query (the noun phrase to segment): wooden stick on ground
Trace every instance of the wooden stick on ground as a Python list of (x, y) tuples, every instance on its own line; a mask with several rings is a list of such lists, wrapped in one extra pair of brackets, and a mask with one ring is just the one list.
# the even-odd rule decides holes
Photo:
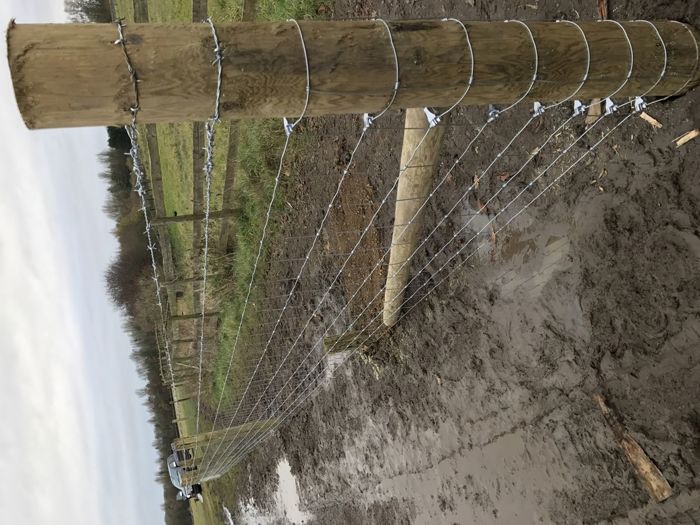
[(658, 502), (664, 501), (672, 495), (672, 490), (668, 482), (660, 471), (636, 441), (630, 436), (606, 403), (602, 395), (594, 393), (593, 398), (598, 405), (607, 423), (612, 430), (618, 443), (623, 450), (629, 461), (633, 466), (638, 476), (642, 481), (650, 495)]
[(674, 139), (675, 144), (676, 142), (676, 147), (680, 147), (690, 141), (700, 136), (700, 130), (694, 129)]
[(645, 112), (642, 112), (639, 116), (653, 127), (659, 129), (663, 127), (663, 125), (657, 120), (656, 119)]

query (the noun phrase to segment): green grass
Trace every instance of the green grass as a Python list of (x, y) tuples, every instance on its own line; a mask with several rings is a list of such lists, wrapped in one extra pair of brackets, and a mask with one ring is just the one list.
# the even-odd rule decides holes
[[(190, 123), (180, 123), (161, 125), (157, 126), (158, 146), (163, 180), (164, 202), (166, 213), (171, 216), (176, 212), (180, 215), (191, 213), (192, 209), (193, 183), (193, 176), (192, 169), (186, 169), (192, 166), (192, 127)], [(168, 226), (175, 261), (184, 261), (187, 249), (191, 246), (192, 230), (192, 223), (183, 223)]]
[[(223, 392), (224, 401), (230, 400), (238, 389), (245, 386), (245, 377), (236, 377), (236, 372), (240, 371), (242, 362), (251, 357), (239, 351), (233, 358), (234, 376), (224, 385), (225, 376), (228, 369), (255, 262), (258, 256), (259, 242), (274, 184), (278, 162), (277, 155), (281, 149), (284, 136), (278, 121), (251, 121), (239, 127), (238, 173), (234, 189), (237, 199), (238, 212), (236, 216), (235, 253), (232, 264), (217, 281), (230, 280), (221, 308), (219, 336), (219, 347), (211, 392), (212, 398), (218, 401)], [(246, 340), (246, 334), (250, 332), (255, 323), (248, 310), (241, 332), (241, 342)], [(272, 216), (284, 200), (284, 183), (278, 187)], [(260, 283), (267, 254), (262, 252), (255, 281)], [(260, 291), (254, 287), (251, 292), (250, 302), (255, 303)], [(268, 226), (268, 238), (274, 235), (274, 222)]]
[(151, 22), (165, 22), (192, 21), (192, 0), (148, 0), (149, 14), (149, 18)]
[[(240, 348), (232, 358), (233, 347), (240, 326), (239, 345), (248, 339), (246, 335), (255, 330), (256, 320), (248, 307), (242, 326), (241, 319), (250, 282), (258, 255), (260, 238), (274, 187), (284, 138), (282, 127), (277, 119), (276, 120), (248, 121), (239, 126), (239, 141), (237, 161), (237, 176), (234, 188), (237, 210), (235, 221), (235, 251), (233, 261), (216, 280), (217, 289), (225, 291), (222, 296), (219, 330), (219, 347), (210, 394), (216, 402), (223, 395), (224, 400), (231, 400), (247, 383), (248, 378), (241, 375), (242, 364), (257, 356), (246, 355)], [(254, 284), (251, 290), (249, 304), (255, 304), (261, 294), (260, 283), (264, 282), (267, 254), (266, 247), (271, 245), (276, 232), (275, 218), (284, 206), (286, 183), (289, 176), (289, 166), (293, 165), (295, 156), (308, 145), (310, 137), (298, 134), (290, 142), (286, 160), (282, 170), (267, 232), (267, 239), (257, 267)], [(223, 383), (231, 361), (233, 373), (226, 384)]]
[(134, 18), (134, 13), (133, 0), (113, 0), (114, 2), (116, 13), (118, 18), (122, 18), (128, 21), (132, 21)]
[(208, 11), (212, 20), (220, 22), (231, 22), (240, 21), (242, 18), (243, 7), (242, 6), (242, 1), (237, 2), (229, 0), (209, 0), (208, 5)]
[(259, 0), (257, 15), (259, 19), (266, 20), (285, 20), (290, 18), (301, 19), (314, 17), (321, 2), (320, 0)]

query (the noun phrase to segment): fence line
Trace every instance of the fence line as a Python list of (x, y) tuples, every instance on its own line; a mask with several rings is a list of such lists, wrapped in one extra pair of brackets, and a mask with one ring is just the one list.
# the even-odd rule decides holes
[[(310, 315), (303, 314), (304, 305), (292, 306), (292, 300), (299, 297), (297, 291), (335, 206), (340, 199), (359, 150), (367, 138), (369, 129), (390, 129), (372, 124), (391, 109), (400, 87), (399, 62), (390, 26), (383, 19), (374, 20), (385, 27), (396, 68), (396, 78), (388, 104), (376, 115), (365, 114), (363, 128), (351, 152), (315, 233), (296, 237), (312, 239), (303, 257), (276, 258), (275, 263), (301, 263), (293, 278), (278, 280), (289, 283), (281, 308), (250, 306), (252, 290), (257, 276), (285, 161), (293, 133), (306, 114), (311, 94), (311, 76), (305, 40), (300, 24), (292, 20), (298, 30), (306, 69), (306, 96), (300, 116), (292, 122), (284, 119), (285, 139), (264, 221), (221, 392), (214, 411), (202, 403), (205, 344), (205, 316), (210, 259), (209, 254), (210, 215), (215, 134), (221, 104), (222, 52), (213, 22), (209, 21), (214, 38), (217, 75), (215, 111), (206, 124), (207, 135), (205, 173), (204, 245), (201, 274), (199, 335), (197, 339), (198, 367), (186, 364), (187, 355), (176, 365), (197, 370), (197, 403), (194, 448), (199, 446), (201, 417), (207, 417), (217, 435), (216, 442), (208, 437), (196, 478), (204, 480), (218, 476), (237, 462), (295, 413), (326, 381), (314, 375), (339, 344), (350, 350), (344, 353), (330, 376), (383, 328), (379, 320), (381, 311), (372, 317), (375, 302), (387, 288), (385, 283), (370, 300), (363, 293), (381, 269), (392, 245), (400, 241), (406, 229), (385, 248), (364, 249), (369, 234), (376, 235), (378, 220), (398, 185), (399, 177), (407, 170), (431, 129), (456, 108), (467, 95), (474, 78), (474, 56), (467, 27), (457, 19), (445, 18), (442, 22), (459, 24), (465, 33), (465, 49), (470, 55), (471, 69), (464, 93), (450, 108), (438, 114), (426, 109), (428, 127), (394, 180), (363, 228), (354, 230), (359, 236), (352, 249), (315, 256), (344, 260), (327, 287), (321, 287)], [(524, 162), (460, 228), (434, 253), (401, 289), (399, 310), (403, 319), (487, 243), (482, 241), (472, 250), (472, 243), (490, 228), (495, 236), (506, 228), (628, 120), (649, 105), (666, 100), (675, 94), (647, 104), (644, 98), (667, 76), (668, 48), (655, 25), (647, 20), (659, 41), (663, 54), (663, 68), (655, 84), (633, 100), (617, 105), (611, 100), (628, 85), (635, 63), (634, 49), (624, 26), (617, 21), (604, 21), (619, 26), (629, 47), (628, 71), (623, 83), (604, 99), (605, 111), (603, 116), (576, 138), (444, 262), (425, 280), (426, 271), (467, 229), (472, 222), (514, 182), (560, 131), (590, 107), (575, 99), (589, 78), (591, 62), (590, 49), (585, 32), (576, 22), (561, 21), (578, 27), (587, 51), (587, 63), (581, 80), (567, 98), (546, 106), (535, 103), (532, 114), (499, 151), (394, 273), (408, 265), (456, 212), (498, 163), (509, 156), (509, 151), (529, 127), (550, 109), (574, 99), (574, 113), (556, 127)], [(137, 124), (140, 97), (137, 74), (132, 65), (124, 36), (123, 23), (117, 22), (119, 38), (115, 43), (121, 46), (133, 88), (132, 123), (126, 127), (130, 140), (136, 185), (146, 226), (146, 236), (156, 290), (156, 302), (160, 312), (164, 352), (171, 382), (175, 385), (172, 342), (168, 338), (168, 329), (147, 201)], [(633, 109), (496, 230), (492, 225), (593, 129), (628, 105)], [(409, 222), (409, 226), (433, 199), (487, 128), (528, 97), (538, 79), (540, 54), (532, 31), (526, 22), (511, 20), (523, 26), (533, 46), (533, 74), (527, 90), (514, 102), (503, 109), (491, 108), (487, 120), (427, 196), (408, 200), (424, 200)], [(231, 410), (223, 405), (235, 358), (246, 348), (260, 348), (262, 352), (251, 357), (242, 394), (235, 391)], [(346, 290), (343, 307), (330, 304), (331, 292), (351, 272), (363, 272), (370, 269), (354, 292)], [(310, 349), (297, 364), (292, 354), (326, 305), (331, 321), (321, 320), (320, 333), (313, 334)], [(276, 337), (282, 337), (282, 330), (288, 330), (291, 342), (279, 364), (263, 362)], [(254, 312), (262, 330), (243, 345), (240, 341), (247, 312)], [(375, 250), (383, 254), (375, 263), (353, 263), (357, 255), (366, 255)], [(350, 320), (324, 351), (324, 341), (344, 318)], [(695, 67), (689, 79), (676, 93), (682, 92), (692, 80), (698, 67), (698, 44), (691, 29), (682, 24), (693, 37), (696, 53)], [(320, 344), (322, 348), (319, 361), (309, 368), (306, 362), (313, 357)], [(252, 421), (259, 407), (266, 420)], [(416, 284), (417, 288), (406, 298), (403, 294)], [(359, 200), (358, 209), (363, 213), (367, 205)], [(287, 315), (293, 310), (302, 310), (300, 316)], [(221, 420), (227, 421), (223, 429), (216, 428)], [(283, 385), (274, 393), (277, 378)], [(279, 402), (288, 387), (293, 389)], [(470, 251), (464, 259), (462, 254), (469, 247)], [(297, 334), (297, 323), (304, 323)], [(264, 321), (271, 314), (274, 320)], [(270, 270), (265, 276), (274, 277)], [(369, 320), (362, 324), (365, 314)]]
[[(477, 185), (479, 180), (487, 173), (500, 158), (510, 147), (515, 141), (534, 120), (543, 114), (545, 110), (558, 105), (564, 101), (545, 107), (535, 105), (535, 110), (532, 116), (520, 130), (516, 134), (501, 152), (498, 153), (494, 159), (479, 177), (476, 178), (474, 184), (469, 188), (465, 194), (465, 196), (473, 189), (474, 185)], [(490, 113), (487, 123), (491, 122), (497, 118), (503, 112), (509, 110), (514, 107), (522, 100), (527, 97), (535, 82), (537, 78), (538, 59), (538, 55), (537, 46), (535, 42), (534, 37), (527, 24), (517, 21), (525, 27), (529, 34), (533, 44), (534, 54), (534, 68), (535, 70), (533, 74), (532, 80), (527, 90), (520, 99), (506, 108), (506, 109), (501, 111), (493, 109)], [(308, 321), (305, 326), (297, 337), (282, 361), (279, 366), (266, 388), (258, 399), (258, 400), (250, 411), (247, 417), (245, 422), (247, 422), (257, 406), (262, 399), (268, 388), (274, 380), (294, 348), (301, 335), (308, 326)], [(414, 252), (421, 248), (434, 233), (449, 216), (452, 212), (458, 206), (462, 199), (461, 198), (443, 218), (438, 225), (433, 230), (423, 241)], [(334, 323), (338, 319), (345, 309), (355, 297), (357, 293), (367, 281), (370, 276), (367, 276), (354, 295), (349, 300), (346, 305), (331, 323), (329, 323), (327, 328), (323, 335), (321, 336), (321, 340), (327, 334), (329, 329)], [(237, 431), (231, 442), (223, 452), (224, 455), (228, 454), (232, 446), (234, 447), (234, 452), (233, 459), (234, 463), (237, 458), (235, 454), (235, 443), (238, 436), (239, 432)], [(292, 378), (294, 377), (294, 372), (287, 381), (279, 391), (277, 395), (273, 398), (268, 407), (269, 408), (273, 405), (280, 393), (284, 391), (284, 389)], [(585, 74), (583, 79), (580, 85), (584, 85), (582, 84), (585, 83), (589, 70), (590, 66), (590, 52), (588, 52), (587, 55), (588, 56)], [(423, 208), (434, 194), (435, 190), (434, 189), (414, 216), (415, 217)], [(328, 293), (326, 292), (319, 303), (309, 319), (312, 319), (314, 315), (317, 311), (319, 307), (323, 302)], [(302, 362), (306, 360), (313, 352), (318, 343), (315, 345), (313, 345), (310, 351), (307, 355)], [(248, 389), (246, 389), (236, 411), (236, 415), (237, 414), (243, 400)], [(622, 89), (628, 80), (630, 75), (628, 74), (627, 78), (622, 86), (615, 91), (616, 94), (620, 89)], [(346, 333), (352, 328), (356, 321), (353, 321), (348, 327), (344, 333)], [(412, 259), (413, 255), (412, 255), (402, 264), (401, 269), (406, 264)], [(369, 228), (373, 219), (376, 217), (377, 213), (376, 212), (365, 230), (365, 233)], [(250, 433), (250, 429), (247, 435), (243, 437), (242, 443), (244, 443), (243, 448), (245, 448), (245, 440)], [(206, 473), (210, 463), (213, 461), (211, 459), (209, 463), (205, 464), (204, 471)], [(223, 440), (213, 455), (216, 456), (216, 455), (223, 444)], [(633, 54), (632, 54), (630, 62), (630, 74), (633, 64)], [(297, 388), (302, 384), (305, 379), (307, 379), (311, 371), (307, 375), (297, 386)], [(568, 98), (572, 98), (578, 91), (581, 87), (577, 87), (577, 90)], [(229, 426), (229, 428), (233, 425), (235, 417), (235, 413)], [(391, 193), (398, 182), (398, 178), (397, 180), (390, 190)], [(291, 296), (291, 292), (285, 303), (285, 308), (288, 303)], [(533, 157), (530, 157), (526, 163), (520, 171), (526, 166)], [(438, 186), (439, 187), (449, 174), (449, 171)], [(360, 315), (362, 314), (372, 302), (371, 300)], [(386, 201), (386, 196), (385, 199), (381, 201), (380, 208)], [(554, 134), (554, 133), (546, 140), (545, 144), (549, 141)], [(338, 275), (342, 274), (344, 267), (344, 265), (339, 272)], [(480, 131), (477, 136), (478, 137), (481, 133), (485, 126), (480, 129)], [(355, 247), (356, 249), (361, 241), (362, 236)], [(334, 281), (329, 288), (329, 291), (335, 283), (335, 278)], [(570, 119), (565, 122), (565, 124), (569, 122), (573, 117), (573, 115)], [(444, 247), (438, 252), (439, 253), (443, 252)], [(373, 273), (376, 268), (376, 265), (370, 274)], [(458, 162), (464, 156), (462, 155), (458, 160)], [(301, 367), (301, 363), (297, 368), (297, 370)], [(286, 402), (286, 398), (282, 403), (282, 405)], [(456, 233), (453, 237), (453, 240), (457, 235)], [(417, 148), (417, 146), (413, 153), (414, 155)], [(268, 345), (271, 340), (271, 336), (268, 342)], [(631, 48), (631, 43), (630, 48), (631, 53), (633, 53)], [(663, 76), (663, 71), (662, 74), (660, 78), (664, 77)], [(585, 33), (584, 35), (583, 35), (585, 40)], [(410, 160), (409, 162), (406, 164), (410, 164)], [(433, 259), (436, 257), (434, 255)], [(380, 261), (384, 259), (383, 257)], [(326, 354), (330, 352), (329, 350)], [(410, 281), (413, 282), (413, 279)], [(506, 186), (504, 185), (502, 188)], [(379, 293), (381, 293), (381, 289)], [(665, 73), (665, 66), (664, 71)], [(308, 261), (308, 254), (307, 259)], [(587, 46), (587, 40), (586, 43)], [(257, 373), (257, 367), (256, 370)]]
[[(430, 129), (439, 123), (441, 119), (457, 107), (466, 96), (473, 82), (473, 73), (474, 57), (467, 29), (463, 24), (455, 19), (443, 19), (448, 22), (457, 22), (465, 32), (466, 45), (469, 51), (472, 65), (468, 81), (463, 94), (453, 105), (439, 115), (434, 115), (427, 111), (429, 126), (410, 154), (407, 162), (400, 168), (399, 173), (389, 191), (381, 201), (379, 207), (368, 223), (347, 259), (336, 275), (333, 281), (324, 294), (297, 337), (292, 344), (269, 383), (270, 385), (277, 376), (314, 316), (318, 313), (320, 307), (328, 296), (330, 291), (342, 274), (348, 262), (362, 241), (365, 235), (378, 215), (379, 211), (386, 202), (397, 186), (401, 175), (411, 167), (411, 163), (418, 150), (428, 136)], [(527, 89), (517, 101), (502, 110), (491, 109), (488, 121), (481, 127), (476, 135), (465, 149), (453, 166), (443, 178), (441, 184), (446, 180), (452, 170), (461, 160), (482, 133), (488, 124), (496, 120), (499, 116), (515, 107), (529, 95), (537, 79), (539, 59), (539, 53), (531, 31), (525, 22), (516, 21), (525, 27), (533, 43), (534, 63), (534, 71)], [(338, 320), (347, 307), (354, 299), (376, 269), (376, 264), (373, 269), (336, 317), (328, 326), (322, 337), (328, 333), (328, 329)], [(250, 411), (246, 418), (247, 422), (267, 391), (267, 387)], [(409, 223), (413, 221), (434, 194), (434, 189)], [(271, 406), (293, 377), (295, 372), (290, 377), (270, 403)], [(505, 149), (506, 151), (525, 129), (526, 125), (518, 132)], [(316, 345), (313, 345), (309, 353), (302, 362), (314, 351)], [(239, 435), (238, 431), (232, 440), (233, 444)], [(223, 453), (228, 454), (231, 443)], [(204, 469), (205, 473), (210, 464), (206, 464)], [(388, 253), (388, 250), (380, 260), (384, 259)], [(534, 116), (528, 121), (528, 125), (535, 117)], [(363, 311), (374, 301), (370, 302)], [(402, 237), (406, 230), (401, 233)], [(247, 436), (243, 437), (244, 442)], [(234, 423), (233, 419), (230, 426)]]
[[(459, 253), (463, 250), (464, 246), (468, 246), (471, 242), (475, 238), (489, 225), (508, 207), (516, 200), (529, 188), (547, 172), (551, 166), (559, 160), (564, 154), (568, 152), (570, 148), (582, 138), (596, 125), (603, 119), (599, 119), (594, 125), (594, 126), (588, 129), (580, 136), (568, 147), (542, 172), (538, 176), (535, 180), (530, 182), (522, 192), (518, 194), (515, 199), (491, 219), (487, 225), (460, 249)], [(635, 101), (635, 107), (634, 112), (624, 118), (622, 122), (617, 125), (609, 132), (603, 137), (605, 138), (613, 131), (628, 119), (629, 117), (643, 109), (643, 105), (640, 105), (639, 100), (653, 89), (661, 80), (666, 72), (667, 58), (667, 53), (665, 44), (659, 34), (660, 41), (664, 54), (664, 65), (657, 81), (655, 84), (639, 97)], [(579, 105), (578, 109), (574, 113), (574, 114), (555, 130), (545, 141), (542, 145), (537, 148), (537, 155), (541, 150), (551, 139), (555, 135), (576, 116), (582, 114), (587, 107)], [(461, 230), (455, 233), (450, 241), (437, 252), (426, 264), (423, 269), (416, 273), (416, 275), (404, 286), (404, 290), (408, 288), (410, 285), (425, 268), (443, 251), (445, 247), (455, 239), (461, 231), (465, 229), (470, 224), (472, 219), (471, 219), (463, 226)], [(535, 156), (531, 156), (516, 173), (512, 175), (490, 199), (484, 206), (486, 206), (500, 194), (503, 189), (515, 179), (530, 162)], [(506, 147), (506, 150), (529, 124), (533, 119), (542, 114), (545, 110), (558, 105), (562, 103), (563, 101), (538, 110), (538, 105), (536, 104), (533, 116), (509, 143)], [(503, 229), (518, 216), (547, 190), (551, 187), (552, 183), (527, 205), (522, 209), (503, 226), (496, 233), (500, 232)], [(417, 251), (437, 229), (456, 207), (458, 203), (462, 200), (463, 196), (443, 218), (436, 228), (432, 231), (416, 249), (414, 255)], [(571, 166), (556, 179), (556, 181), (576, 165), (596, 147), (604, 140), (602, 139), (598, 142)], [(614, 111), (632, 103), (628, 102), (618, 107), (616, 105), (614, 110), (606, 113), (605, 117)], [(494, 160), (485, 171), (488, 171), (500, 157), (502, 153), (499, 153)], [(633, 63), (633, 52), (630, 43), (630, 51), (631, 55), (630, 64), (630, 75)], [(439, 273), (454, 257), (453, 255), (436, 273)], [(408, 298), (407, 298), (399, 309), (413, 297), (418, 292), (416, 291)], [(585, 82), (585, 78), (588, 74), (590, 63), (590, 54), (589, 56), (589, 60), (583, 82)], [(322, 360), (332, 351), (333, 347), (331, 347), (321, 359)], [(421, 299), (430, 294), (437, 286), (434, 286), (429, 292), (424, 295)], [(346, 330), (345, 334), (348, 332), (354, 323), (354, 321)], [(474, 188), (471, 186), (465, 193), (465, 195)], [(372, 336), (378, 329), (377, 327), (368, 338), (371, 338)], [(413, 256), (412, 254), (403, 265), (405, 265)], [(478, 181), (483, 177), (484, 173), (475, 180)], [(615, 93), (619, 92), (619, 91), (625, 85), (623, 84)], [(413, 305), (410, 310), (412, 310), (417, 305)], [(240, 455), (233, 459), (234, 462)], [(426, 203), (432, 195), (426, 199)], [(282, 403), (282, 405), (286, 402), (286, 398)], [(680, 91), (686, 86), (684, 86), (678, 91)], [(573, 98), (574, 94), (568, 98)], [(340, 334), (342, 339), (344, 334)], [(381, 294), (381, 289), (380, 291), (377, 295)], [(337, 345), (336, 341), (333, 346)], [(245, 454), (245, 450), (241, 453)], [(245, 444), (242, 448), (245, 449)], [(363, 342), (359, 344), (362, 346)], [(360, 333), (365, 330), (364, 328)], [(359, 336), (355, 336), (355, 339)], [(406, 315), (405, 313), (402, 317)], [(372, 321), (370, 321), (371, 326)], [(304, 379), (302, 379), (303, 384)]]
[[(360, 135), (352, 151), (331, 199), (325, 210), (319, 226), (295, 278), (289, 293), (266, 342), (242, 398), (244, 398), (257, 373), (259, 367), (269, 347), (305, 269), (312, 253), (316, 246), (322, 231), (339, 196), (348, 173), (352, 167), (355, 156), (367, 136), (368, 131), (376, 121), (386, 114), (392, 107), (400, 86), (400, 76), (399, 63), (390, 28), (383, 19), (378, 21), (383, 24), (387, 31), (390, 45), (394, 59), (395, 69), (395, 81), (392, 93), (385, 107), (376, 115), (365, 114), (364, 119), (364, 125)], [(206, 451), (202, 462), (205, 474), (208, 464), (204, 462), (206, 458)], [(257, 402), (243, 423), (247, 423), (252, 412), (257, 406)], [(239, 404), (231, 419), (234, 420), (241, 405)], [(223, 439), (225, 439), (230, 428), (229, 424)], [(347, 256), (351, 258), (354, 254), (354, 250)], [(237, 439), (238, 432), (232, 439)], [(231, 360), (235, 356), (232, 351)], [(276, 373), (270, 381), (274, 381)], [(219, 448), (214, 451), (215, 456)]]
[[(696, 59), (694, 68), (688, 80), (673, 94), (651, 102), (647, 104), (642, 98), (652, 91), (665, 75), (667, 63), (667, 53), (666, 46), (657, 29), (657, 33), (664, 53), (664, 66), (657, 82), (643, 94), (632, 101), (614, 107), (613, 111), (606, 113), (603, 118), (628, 105), (633, 105), (633, 110), (611, 129), (599, 140), (551, 182), (494, 233), (498, 234), (506, 228), (520, 215), (559, 181), (564, 176), (574, 168), (609, 136), (633, 116), (644, 110), (647, 106), (662, 102), (671, 98), (685, 89), (694, 76), (700, 57), (697, 41), (693, 35), (696, 51)], [(453, 260), (460, 255), (463, 250), (489, 226), (528, 189), (548, 171), (551, 166), (563, 156), (566, 152), (595, 126), (603, 120), (602, 117), (581, 135), (543, 171), (504, 207), (474, 236), (466, 243), (435, 272), (436, 274), (443, 270)], [(426, 297), (441, 285), (447, 278), (476, 254), (484, 243), (480, 245), (454, 267), (414, 304), (400, 316), (399, 320), (404, 318)], [(282, 425), (300, 404), (324, 384), (320, 381), (311, 391), (304, 395), (312, 383), (300, 394), (283, 416), (277, 426)], [(263, 434), (242, 448), (232, 462), (232, 465), (258, 444), (267, 438), (268, 434)], [(376, 333), (376, 329), (363, 340), (353, 348), (331, 372), (331, 376), (363, 345)], [(555, 130), (537, 150), (537, 156), (545, 144), (565, 125), (574, 117), (583, 113), (580, 104), (572, 116)], [(518, 170), (515, 175), (511, 176), (489, 201), (489, 202), (509, 184), (522, 170)], [(424, 286), (427, 282), (421, 285), (411, 296), (405, 299), (399, 309), (403, 308)], [(434, 256), (416, 275), (405, 287), (405, 290), (432, 261)], [(325, 357), (332, 351), (331, 347), (321, 359)], [(532, 157), (526, 161), (525, 166), (531, 161)], [(366, 330), (363, 329), (354, 339)], [(448, 243), (455, 239), (456, 233)]]

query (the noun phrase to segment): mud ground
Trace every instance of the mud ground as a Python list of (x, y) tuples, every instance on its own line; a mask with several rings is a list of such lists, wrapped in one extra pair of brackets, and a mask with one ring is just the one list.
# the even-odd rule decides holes
[[(315, 523), (451, 523), (498, 524), (551, 523), (700, 523), (700, 182), (700, 140), (676, 149), (671, 139), (700, 125), (700, 90), (648, 109), (665, 126), (659, 130), (634, 117), (491, 241), (490, 247), (467, 261), (403, 319), (397, 328), (369, 350), (375, 367), (355, 358), (272, 439), (249, 456), (245, 466), (248, 481), (238, 494), (264, 507), (276, 487), (275, 464), (286, 456), (297, 481), (304, 509), (314, 515)], [(335, 18), (378, 16), (389, 18), (461, 16), (466, 19), (505, 19), (597, 18), (595, 2), (377, 1), (348, 1), (330, 3)], [(307, 126), (319, 140), (318, 153), (300, 166), (305, 177), (289, 199), (326, 202), (334, 182), (319, 175), (337, 172), (347, 155), (347, 138), (357, 135), (357, 117), (315, 119)], [(454, 215), (415, 264), (418, 268), (454, 233), (567, 115), (568, 108), (545, 115), (543, 125), (529, 130), (459, 214)], [(590, 397), (600, 391), (623, 418), (623, 423), (667, 477), (675, 494), (663, 504), (653, 504)], [(495, 123), (480, 141), (469, 164), (456, 171), (425, 218), (430, 229), (529, 116), (522, 107)], [(380, 196), (399, 165), (401, 115), (391, 115), (358, 163), (364, 191)], [(672, 18), (700, 26), (698, 2), (610, 1), (611, 18)], [(468, 108), (455, 114), (440, 158), (443, 172), (485, 116), (485, 108)], [(583, 130), (582, 123), (567, 127), (533, 165), (542, 168)], [(568, 167), (621, 117), (614, 117), (573, 148), (561, 164)], [(420, 282), (431, 279), (447, 258), (442, 256), (421, 273)], [(491, 217), (508, 199), (504, 197), (488, 205), (486, 216)], [(309, 211), (295, 227), (319, 220)], [(535, 171), (530, 170), (513, 187), (520, 190)], [(560, 167), (540, 183), (542, 188), (562, 171)], [(377, 232), (377, 243), (386, 243), (385, 233)], [(480, 215), (469, 229), (478, 230)]]

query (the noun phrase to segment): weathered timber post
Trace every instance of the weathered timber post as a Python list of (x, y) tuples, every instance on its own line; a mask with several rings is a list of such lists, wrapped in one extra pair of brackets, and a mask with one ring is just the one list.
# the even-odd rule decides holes
[[(182, 223), (189, 222), (199, 222), (205, 219), (205, 213), (194, 213), (194, 214), (170, 216), (166, 217), (154, 217), (151, 221), (151, 225), (161, 225)], [(227, 210), (216, 210), (210, 211), (209, 219), (212, 220), (235, 216), (238, 211), (231, 209)]]
[(422, 229), (423, 205), (430, 192), (438, 160), (439, 152), (444, 134), (444, 122), (433, 128), (425, 135), (429, 127), (425, 113), (420, 109), (410, 109), (406, 111), (404, 137), (400, 164), (402, 171), (399, 176), (399, 182), (397, 192), (391, 250), (385, 290), (383, 318), (384, 325), (391, 327), (397, 322), (401, 308), (404, 289), (408, 279), (410, 270), (409, 258), (416, 249)]
[[(9, 62), (18, 105), (28, 128), (40, 128), (126, 124), (131, 122), (132, 88), (114, 24), (11, 24), (7, 34)], [(447, 107), (460, 98), (474, 61), (474, 82), (462, 104), (511, 103), (527, 92), (535, 66), (533, 44), (522, 24), (503, 22), (467, 22), (474, 55), (469, 54), (462, 26), (450, 21), (398, 21), (389, 23), (398, 56), (401, 82), (393, 108)], [(222, 23), (216, 28), (224, 50), (221, 118), (295, 116), (304, 106), (307, 72), (297, 27), (292, 22)], [(203, 120), (210, 116), (216, 84), (216, 68), (212, 67), (213, 38), (208, 24), (130, 24), (125, 29), (126, 46), (139, 79), (141, 123)], [(307, 115), (375, 112), (384, 108), (394, 89), (395, 63), (384, 25), (376, 21), (301, 21), (301, 28), (308, 52), (311, 93)], [(580, 22), (591, 50), (590, 74), (577, 95), (583, 99), (608, 96), (623, 85), (618, 97), (640, 95), (656, 83), (663, 69), (663, 50), (653, 27), (643, 22), (622, 22), (635, 53), (631, 77), (626, 79), (631, 56), (624, 33), (617, 24), (602, 22)], [(576, 26), (552, 22), (529, 22), (540, 59), (536, 81), (528, 96), (530, 100), (555, 101), (571, 96), (584, 74), (586, 61), (586, 45)], [(664, 77), (648, 95), (670, 95), (699, 83), (700, 71), (696, 67), (696, 31), (677, 22), (654, 22), (668, 50), (668, 65)]]
[(172, 321), (188, 320), (199, 319), (203, 317), (206, 318), (210, 318), (217, 317), (220, 312), (217, 311), (213, 312), (205, 312), (204, 314), (198, 313), (187, 314), (175, 315), (169, 316)]

